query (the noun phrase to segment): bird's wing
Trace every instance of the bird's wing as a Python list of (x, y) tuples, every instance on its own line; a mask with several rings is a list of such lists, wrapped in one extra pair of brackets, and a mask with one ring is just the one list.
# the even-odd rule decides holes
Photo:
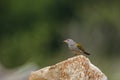
[(76, 43), (76, 46), (81, 50), (84, 52), (85, 50), (84, 49), (80, 44)]
[(90, 53), (87, 53), (81, 45), (77, 43), (76, 45), (77, 47), (78, 48), (85, 53), (85, 54), (90, 55)]

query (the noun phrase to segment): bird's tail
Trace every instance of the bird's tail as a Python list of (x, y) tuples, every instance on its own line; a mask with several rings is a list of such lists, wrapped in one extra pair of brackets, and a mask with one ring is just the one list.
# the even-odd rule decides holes
[(83, 52), (87, 55), (89, 55), (91, 54), (87, 52)]

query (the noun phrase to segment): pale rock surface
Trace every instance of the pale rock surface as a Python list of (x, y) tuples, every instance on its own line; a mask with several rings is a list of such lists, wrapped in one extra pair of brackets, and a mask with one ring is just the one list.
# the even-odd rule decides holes
[(37, 71), (32, 72), (29, 78), (29, 80), (107, 80), (107, 78), (104, 73), (101, 72), (100, 69), (99, 69), (91, 63), (89, 59), (82, 55), (78, 55), (80, 56), (76, 56), (68, 59), (59, 63), (55, 64), (56, 65), (46, 67), (41, 69)]

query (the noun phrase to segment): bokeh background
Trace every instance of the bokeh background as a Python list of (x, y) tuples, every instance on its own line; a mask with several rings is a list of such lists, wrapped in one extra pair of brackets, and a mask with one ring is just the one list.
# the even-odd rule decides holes
[(37, 70), (46, 66), (52, 65), (56, 63), (64, 60), (74, 55), (71, 52), (63, 42), (64, 39), (71, 38), (80, 43), (81, 43), (87, 52), (91, 53), (90, 57), (89, 58), (93, 64), (100, 68), (107, 76), (109, 80), (120, 80), (120, 24), (120, 5), (118, 0), (99, 0), (101, 1), (95, 0), (0, 0), (0, 80), (28, 80), (28, 75), (29, 75), (31, 71)]

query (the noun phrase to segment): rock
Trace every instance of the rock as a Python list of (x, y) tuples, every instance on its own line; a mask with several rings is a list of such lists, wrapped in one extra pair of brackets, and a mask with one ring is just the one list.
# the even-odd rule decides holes
[(50, 66), (46, 67), (34, 72), (32, 72), (29, 78), (29, 80), (107, 80), (107, 78), (104, 73), (101, 72), (100, 69), (99, 69), (91, 63), (89, 59), (82, 55), (78, 55), (80, 56), (76, 56), (68, 59), (64, 61), (58, 63), (52, 66)]

